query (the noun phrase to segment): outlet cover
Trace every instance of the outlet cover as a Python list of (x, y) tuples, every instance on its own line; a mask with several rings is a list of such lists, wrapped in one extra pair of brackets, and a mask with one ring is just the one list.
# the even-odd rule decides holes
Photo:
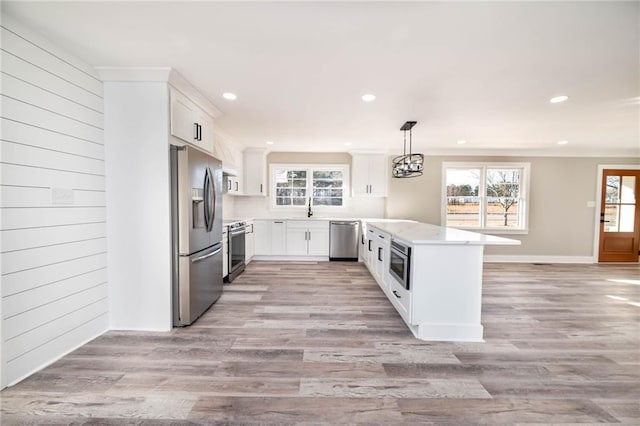
[(74, 200), (74, 193), (72, 189), (62, 188), (51, 188), (51, 192), (52, 204), (73, 204)]
[(587, 201), (586, 206), (590, 208), (595, 208), (596, 206), (596, 202), (594, 201)]

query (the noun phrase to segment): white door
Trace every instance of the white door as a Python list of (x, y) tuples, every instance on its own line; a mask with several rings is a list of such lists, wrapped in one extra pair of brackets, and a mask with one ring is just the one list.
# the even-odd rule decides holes
[(171, 94), (171, 134), (176, 137), (193, 144), (196, 140), (196, 131), (195, 120), (197, 107), (182, 94), (172, 89)]
[(302, 256), (307, 255), (307, 240), (308, 230), (305, 228), (290, 227), (287, 229), (286, 252), (287, 255), (296, 256)]
[(360, 155), (352, 155), (352, 192), (353, 196), (368, 196), (369, 192), (369, 166), (368, 155)]
[(200, 140), (196, 142), (201, 148), (210, 153), (213, 154), (214, 149), (213, 134), (213, 126), (214, 128), (213, 119), (209, 115), (199, 110), (198, 111), (196, 121), (200, 126), (200, 133), (199, 138)]
[(254, 233), (255, 251), (255, 255), (271, 255), (272, 244), (271, 241), (271, 221), (255, 220), (253, 227)]
[(286, 221), (271, 221), (271, 255), (286, 255)]
[(320, 229), (309, 229), (308, 252), (309, 256), (329, 256), (329, 228), (324, 228)]
[(387, 172), (388, 168), (387, 159), (385, 155), (370, 155), (369, 158), (369, 196), (378, 197), (383, 197), (387, 196), (387, 184), (389, 177)]

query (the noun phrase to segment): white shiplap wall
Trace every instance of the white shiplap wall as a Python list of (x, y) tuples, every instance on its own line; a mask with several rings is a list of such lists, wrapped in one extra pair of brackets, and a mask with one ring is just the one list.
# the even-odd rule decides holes
[(103, 86), (94, 70), (3, 15), (1, 30), (1, 109), (0, 137), (1, 277), (1, 299), (2, 387), (12, 384), (105, 331), (108, 326), (106, 239), (105, 174), (103, 136)]

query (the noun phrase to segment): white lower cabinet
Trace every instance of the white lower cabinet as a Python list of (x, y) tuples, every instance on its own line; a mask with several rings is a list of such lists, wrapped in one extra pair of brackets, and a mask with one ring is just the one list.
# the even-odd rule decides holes
[(388, 270), (389, 270), (390, 235), (369, 226), (366, 232), (366, 237), (362, 242), (364, 254), (364, 261), (371, 274), (382, 289), (387, 293), (389, 284), (390, 279)]
[(245, 246), (245, 261), (248, 265), (255, 253), (255, 238), (254, 223), (251, 221), (246, 222)]
[(392, 277), (389, 277), (388, 297), (394, 305), (407, 324), (411, 324), (411, 292), (405, 288)]
[(379, 284), (385, 291), (388, 289), (389, 283), (389, 273), (388, 275), (389, 265), (390, 239), (390, 235), (375, 232), (375, 239), (374, 264), (375, 274)]
[(228, 227), (224, 225), (223, 230), (222, 238), (223, 254), (223, 278), (227, 276), (228, 274)]
[(291, 220), (287, 222), (286, 254), (292, 256), (329, 256), (329, 221), (321, 221)]
[(254, 220), (255, 246), (255, 255), (267, 256), (282, 255), (286, 255), (286, 221), (282, 220)]

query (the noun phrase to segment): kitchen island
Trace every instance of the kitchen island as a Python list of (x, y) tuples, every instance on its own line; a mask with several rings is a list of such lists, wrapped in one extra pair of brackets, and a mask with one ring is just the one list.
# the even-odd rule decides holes
[(369, 221), (363, 223), (365, 231), (361, 240), (361, 255), (373, 276), (414, 335), (421, 340), (483, 342), (483, 327), (481, 321), (483, 265), (484, 245), (519, 245), (521, 241), (417, 222), (387, 222)]

